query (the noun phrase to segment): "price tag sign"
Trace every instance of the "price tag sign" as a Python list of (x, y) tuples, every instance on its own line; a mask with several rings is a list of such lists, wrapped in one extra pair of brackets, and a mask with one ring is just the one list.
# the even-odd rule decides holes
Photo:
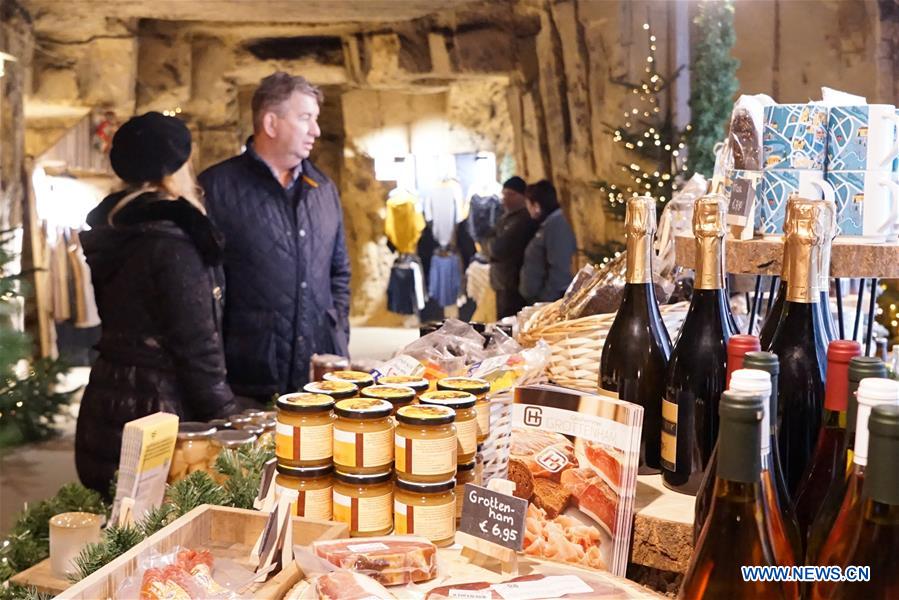
[(523, 549), (527, 500), (504, 494), (471, 484), (465, 484), (463, 507), (459, 531), (518, 552)]

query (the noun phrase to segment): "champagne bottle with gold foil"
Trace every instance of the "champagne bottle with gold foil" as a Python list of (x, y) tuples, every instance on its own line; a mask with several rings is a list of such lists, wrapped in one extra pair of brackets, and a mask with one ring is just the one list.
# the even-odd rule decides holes
[(663, 481), (667, 487), (688, 494), (697, 493), (718, 436), (718, 400), (725, 387), (728, 360), (727, 343), (731, 335), (730, 324), (732, 318), (724, 280), (724, 243), (726, 232), (726, 198), (715, 193), (697, 199), (694, 206), (693, 219), (697, 265), (692, 299), (669, 362), (662, 408), (661, 457)]
[(820, 297), (818, 270), (822, 246), (827, 242), (827, 211), (824, 202), (793, 198), (789, 201), (785, 226), (784, 260), (789, 266), (788, 291), (784, 310), (769, 349), (780, 358), (779, 393), (779, 451), (788, 491), (793, 497), (813, 453), (822, 419), (826, 360), (826, 338), (819, 305)]
[(833, 526), (845, 496), (852, 474), (852, 467), (855, 445), (858, 408), (857, 391), (862, 380), (869, 378), (887, 378), (886, 364), (874, 357), (858, 356), (850, 360), (848, 374), (846, 430), (845, 441), (837, 463), (843, 467), (832, 480), (821, 505), (811, 525), (807, 541), (807, 564), (816, 565), (822, 547)]
[(839, 561), (843, 565), (861, 565), (870, 567), (870, 582), (837, 582), (829, 598), (833, 600), (847, 600), (859, 598), (874, 599), (890, 599), (899, 598), (899, 491), (899, 473), (896, 469), (896, 464), (899, 459), (899, 406), (878, 406), (873, 409), (869, 422), (870, 442), (870, 457), (862, 492), (861, 520), (856, 528), (848, 534), (856, 541)]
[(656, 472), (660, 467), (661, 415), (666, 371), (671, 351), (671, 342), (661, 317), (652, 281), (653, 240), (656, 229), (656, 202), (652, 197), (631, 197), (626, 205), (625, 232), (627, 245), (626, 262), (626, 281), (620, 306), (605, 341), (601, 357), (599, 387), (604, 390), (617, 393), (621, 399), (644, 406), (643, 425), (641, 443), (641, 473)]
[(731, 598), (798, 598), (798, 587), (795, 582), (744, 581), (741, 571), (742, 566), (777, 566), (766, 512), (763, 508), (761, 445), (763, 412), (765, 401), (762, 394), (728, 391), (721, 396), (719, 407), (720, 419), (719, 454), (713, 500), (708, 519), (699, 538), (678, 597), (685, 600)]

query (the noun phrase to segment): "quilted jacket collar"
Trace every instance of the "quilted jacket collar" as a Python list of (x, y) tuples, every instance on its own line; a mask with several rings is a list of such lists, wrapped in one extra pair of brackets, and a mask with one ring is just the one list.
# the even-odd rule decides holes
[(192, 240), (205, 263), (212, 266), (221, 264), (223, 255), (223, 238), (208, 218), (185, 199), (171, 200), (163, 199), (155, 192), (147, 192), (135, 198), (116, 214), (112, 227), (108, 222), (108, 215), (128, 192), (118, 192), (107, 197), (93, 210), (88, 214), (87, 223), (94, 230), (114, 232), (126, 235), (136, 233), (185, 236)]

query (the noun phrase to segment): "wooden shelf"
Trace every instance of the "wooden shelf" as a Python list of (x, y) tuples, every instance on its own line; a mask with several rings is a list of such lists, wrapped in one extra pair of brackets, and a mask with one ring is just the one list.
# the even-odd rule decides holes
[(695, 497), (670, 490), (663, 485), (661, 475), (640, 475), (638, 479), (635, 503), (635, 514), (631, 560), (635, 564), (671, 572), (685, 573), (693, 550), (693, 526), (695, 506)]
[[(887, 278), (899, 278), (899, 243), (894, 242), (878, 244), (862, 243), (837, 239), (832, 245), (831, 268), (831, 276), (845, 278), (866, 278), (870, 277)], [(778, 239), (755, 239), (743, 241), (727, 239), (725, 264), (728, 273), (762, 275), (780, 275), (783, 250), (783, 241)], [(679, 236), (675, 238), (676, 264), (688, 268), (695, 268), (695, 255), (694, 237)]]

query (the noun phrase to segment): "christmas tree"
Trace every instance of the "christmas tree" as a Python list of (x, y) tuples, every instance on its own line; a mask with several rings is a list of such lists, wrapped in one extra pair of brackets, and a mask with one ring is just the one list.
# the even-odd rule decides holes
[(691, 96), (689, 101), (692, 117), (692, 128), (688, 135), (688, 144), (692, 171), (712, 176), (715, 160), (714, 145), (725, 138), (727, 124), (733, 105), (733, 97), (740, 86), (735, 74), (740, 62), (730, 55), (736, 38), (734, 28), (734, 7), (731, 0), (702, 0), (698, 6), (698, 13), (694, 21), (698, 39), (693, 48), (691, 67)]
[(623, 111), (623, 121), (617, 125), (606, 124), (608, 132), (616, 144), (622, 147), (627, 160), (618, 164), (622, 178), (617, 181), (598, 180), (592, 184), (600, 190), (604, 211), (618, 219), (623, 218), (625, 205), (628, 198), (637, 195), (651, 195), (657, 199), (661, 208), (678, 188), (678, 176), (687, 170), (685, 150), (684, 132), (675, 126), (671, 109), (663, 99), (671, 84), (682, 71), (683, 65), (666, 77), (657, 70), (657, 39), (648, 23), (644, 23), (643, 29), (648, 37), (648, 51), (641, 79), (635, 83), (623, 78), (615, 78), (612, 82), (627, 88), (630, 102)]
[(29, 359), (31, 344), (28, 335), (14, 328), (13, 317), (17, 303), (22, 295), (22, 284), (21, 275), (8, 272), (15, 257), (8, 249), (13, 236), (13, 231), (1, 231), (0, 236), (0, 447), (30, 441), (44, 439), (55, 433), (55, 416), (71, 401), (71, 393), (56, 392), (54, 388), (67, 369), (58, 361), (46, 358), (34, 360)]

